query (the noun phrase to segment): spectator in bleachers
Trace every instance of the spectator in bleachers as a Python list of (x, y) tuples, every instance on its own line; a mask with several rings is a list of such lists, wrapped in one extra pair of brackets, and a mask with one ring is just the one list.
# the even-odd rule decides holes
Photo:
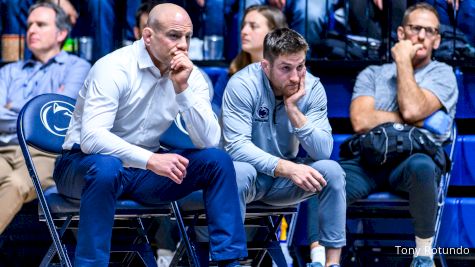
[[(59, 192), (69, 197), (81, 199), (81, 207), (75, 263), (79, 266), (108, 266), (114, 211), (117, 198), (126, 195), (142, 203), (152, 204), (181, 198), (196, 190), (203, 189), (207, 214), (212, 258), (221, 266), (234, 266), (238, 264), (237, 259), (247, 257), (246, 242), (238, 198), (234, 167), (230, 157), (223, 151), (212, 147), (217, 146), (220, 138), (220, 126), (211, 109), (206, 81), (187, 56), (188, 48), (193, 29), (192, 21), (184, 9), (174, 4), (160, 4), (152, 9), (141, 39), (100, 59), (93, 67), (80, 92), (78, 102), (63, 146), (64, 150), (57, 162), (54, 177)], [(172, 150), (168, 153), (160, 149), (159, 139), (180, 111), (192, 141), (198, 149)], [(224, 217), (222, 210), (227, 210)]]
[[(371, 37), (379, 40), (383, 37), (384, 38), (383, 34), (385, 30), (396, 31), (397, 27), (402, 19), (404, 12), (407, 7), (407, 0), (395, 0), (391, 1), (375, 0), (371, 1), (351, 0), (349, 2), (349, 12), (348, 16), (349, 24), (349, 29), (352, 34)], [(390, 9), (389, 13), (386, 12), (385, 8)], [(391, 27), (388, 29), (384, 29), (384, 27)], [(388, 18), (388, 13), (392, 16)], [(387, 8), (384, 4), (388, 5)]]
[(73, 0), (48, 0), (51, 1), (58, 1), (62, 6), (64, 2), (70, 2), (71, 8), (75, 8), (80, 15), (77, 20), (77, 23), (72, 33), (74, 37), (87, 36), (92, 38), (92, 62), (120, 47), (127, 41), (134, 40), (133, 29), (135, 13), (142, 0), (128, 0), (124, 1), (108, 0), (93, 0), (89, 1)]
[(264, 5), (258, 6), (252, 6), (246, 9), (241, 26), (241, 50), (237, 56), (232, 61), (228, 70), (228, 75), (221, 76), (218, 80), (215, 87), (215, 94), (214, 101), (220, 108), (222, 103), (222, 98), (224, 90), (230, 77), (245, 67), (252, 63), (260, 62), (263, 58), (263, 40), (267, 33), (275, 29), (280, 28), (287, 27), (286, 19), (283, 13), (278, 8)]
[[(27, 26), (26, 24), (29, 8), (37, 1), (31, 0), (0, 0), (0, 34), (16, 35), (20, 36), (25, 34), (27, 30)], [(58, 3), (63, 10), (69, 18), (71, 24), (74, 25), (77, 19), (78, 14), (74, 8), (68, 0), (65, 0)], [(9, 58), (27, 58), (31, 56), (31, 52), (27, 48), (24, 52), (24, 54), (20, 54), (23, 49), (18, 49), (18, 55), (14, 56), (9, 56)], [(36, 2), (49, 2), (54, 3), (58, 0), (45, 0), (41, 1)]]
[(264, 5), (255, 5), (246, 9), (241, 27), (241, 51), (233, 60), (230, 65), (229, 72), (230, 76), (252, 63), (260, 62), (263, 58), (263, 52), (264, 38), (267, 34), (269, 32), (277, 28), (287, 27), (286, 19), (283, 13), (278, 8)]
[(189, 14), (194, 24), (194, 35), (202, 40), (204, 36), (211, 35), (226, 36), (228, 31), (228, 27), (227, 23), (230, 23), (233, 15), (232, 13), (237, 0), (145, 0), (150, 1), (155, 4), (164, 3), (172, 3), (183, 7)]
[[(41, 0), (38, 2), (47, 2), (56, 3), (61, 6), (68, 15), (72, 23), (76, 24), (72, 33), (73, 37), (84, 36), (92, 37), (93, 41), (92, 58), (94, 61), (117, 48), (122, 46), (123, 39), (133, 40), (134, 13), (141, 1), (137, 0), (118, 1), (112, 0), (93, 0), (89, 1), (73, 0)], [(36, 0), (0, 0), (3, 1), (2, 14), (4, 33), (23, 34), (26, 28), (26, 11)], [(120, 10), (119, 5), (124, 5), (123, 15), (117, 15), (116, 11)]]
[[(327, 266), (339, 266), (341, 249), (345, 244), (345, 220), (346, 208), (344, 172), (336, 162), (329, 160), (333, 142), (330, 125), (327, 116), (327, 102), (324, 88), (318, 79), (306, 71), (305, 62), (308, 45), (303, 37), (295, 31), (287, 28), (281, 28), (268, 33), (264, 40), (264, 50), (262, 62), (251, 64), (231, 77), (225, 91), (223, 101), (223, 133), (226, 150), (236, 162), (236, 173), (241, 204), (241, 211), (244, 215), (246, 203), (260, 201), (272, 205), (289, 205), (298, 203), (314, 195), (318, 195), (320, 204), (320, 233), (320, 244), (327, 246), (326, 256)], [(310, 157), (302, 159), (297, 157), (300, 144)]]
[[(473, 23), (475, 20), (475, 0), (466, 0), (462, 1), (458, 0), (424, 0), (431, 4), (435, 7), (439, 14), (440, 18), (440, 23), (448, 25), (456, 25), (466, 36), (469, 42), (473, 46), (475, 46), (475, 31), (473, 28)], [(454, 7), (457, 12), (457, 20), (455, 20), (454, 15)]]
[[(354, 132), (362, 134), (383, 123), (390, 122), (410, 124), (416, 126), (442, 151), (441, 144), (450, 137), (458, 94), (457, 83), (451, 67), (431, 59), (433, 50), (438, 48), (441, 40), (439, 33), (439, 21), (437, 11), (428, 3), (419, 3), (408, 8), (405, 12), (401, 25), (397, 29), (398, 42), (392, 47), (391, 51), (394, 62), (380, 66), (369, 66), (358, 75), (354, 88), (350, 111), (350, 117)], [(414, 220), (416, 251), (411, 266), (434, 266), (432, 251), (437, 207), (437, 188), (441, 175), (446, 169), (445, 163), (423, 153), (415, 153), (395, 165), (381, 167), (365, 165), (366, 158), (360, 155), (341, 159), (340, 163), (347, 174), (346, 181), (347, 202), (351, 203), (358, 199), (364, 198), (376, 191), (385, 190), (408, 195), (411, 214)]]
[[(28, 12), (29, 7), (36, 1), (32, 0), (0, 0), (0, 10), (2, 10), (1, 16), (1, 20), (4, 27), (2, 33), (14, 33), (18, 34), (23, 32), (26, 28), (26, 20)], [(57, 3), (64, 11), (68, 16), (72, 25), (74, 25), (78, 17), (78, 13), (77, 12), (68, 0), (63, 0), (59, 1), (55, 0), (46, 0), (37, 2), (46, 2)]]
[[(28, 26), (26, 40), (27, 45), (34, 55), (28, 59), (9, 64), (0, 69), (0, 100), (1, 104), (0, 111), (0, 234), (4, 231), (7, 226), (21, 208), (23, 204), (36, 198), (36, 194), (21, 153), (16, 134), (16, 121), (20, 111), (27, 101), (38, 95), (46, 93), (57, 93), (76, 98), (79, 90), (90, 68), (90, 64), (84, 60), (60, 50), (61, 46), (67, 37), (71, 27), (66, 14), (59, 6), (49, 3), (42, 3), (31, 6), (27, 19)], [(54, 185), (52, 176), (55, 157), (32, 148), (30, 152), (38, 168), (38, 175), (44, 188)]]
[(322, 38), (322, 34), (324, 30), (327, 20), (328, 12), (337, 1), (338, 0), (321, 0), (315, 1), (299, 0), (240, 0), (240, 8), (247, 8), (253, 5), (260, 5), (267, 4), (276, 7), (284, 12), (291, 28), (295, 30), (305, 37), (307, 41), (311, 46)]
[(203, 18), (205, 19), (203, 27), (203, 31), (204, 35), (213, 35), (226, 36), (226, 28), (229, 26), (225, 25), (230, 22), (227, 18), (232, 16), (233, 6), (237, 0), (195, 0), (195, 1), (199, 7), (203, 8)]
[(146, 1), (139, 6), (135, 14), (135, 24), (133, 28), (134, 36), (136, 40), (138, 40), (143, 37), (142, 36), (142, 32), (145, 27), (146, 27), (149, 16), (149, 14), (150, 10), (155, 6), (151, 3), (152, 2)]

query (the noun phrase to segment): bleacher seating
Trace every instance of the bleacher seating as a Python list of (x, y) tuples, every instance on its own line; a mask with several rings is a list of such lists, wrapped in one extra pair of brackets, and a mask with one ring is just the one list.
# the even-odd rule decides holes
[(448, 197), (446, 201), (444, 213), (442, 220), (440, 237), (439, 238), (441, 247), (450, 248), (455, 248), (459, 247), (475, 249), (475, 229), (474, 225), (475, 217), (475, 197)]
[(465, 135), (458, 138), (457, 143), (458, 154), (455, 160), (457, 163), (454, 167), (452, 180), (450, 185), (457, 186), (475, 186), (475, 170), (471, 168), (473, 168), (473, 163), (475, 159), (475, 135)]

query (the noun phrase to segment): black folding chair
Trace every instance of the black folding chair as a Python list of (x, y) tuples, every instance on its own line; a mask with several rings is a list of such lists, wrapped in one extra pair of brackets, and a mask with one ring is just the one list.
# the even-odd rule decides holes
[[(79, 201), (68, 198), (58, 193), (55, 187), (43, 190), (28, 148), (30, 146), (47, 153), (56, 154), (61, 153), (63, 141), (74, 109), (75, 100), (66, 96), (55, 94), (44, 94), (31, 99), (21, 110), (17, 123), (17, 128), (19, 143), (39, 200), (39, 210), (40, 220), (46, 221), (53, 243), (39, 266), (48, 266), (57, 253), (62, 266), (72, 266), (66, 245), (63, 239), (66, 230), (71, 226), (71, 222), (79, 220)], [(112, 244), (111, 252), (120, 251), (127, 255), (120, 261), (120, 266), (130, 266), (133, 262), (136, 255), (141, 259), (146, 266), (156, 266), (156, 262), (141, 219), (159, 216), (169, 216), (173, 210), (183, 236), (184, 244), (189, 254), (190, 265), (198, 266), (197, 261), (188, 239), (178, 207), (176, 202), (167, 202), (160, 205), (146, 206), (129, 199), (122, 199), (117, 202), (115, 227), (125, 223), (127, 228), (132, 228), (137, 230), (136, 238), (125, 247)], [(62, 222), (60, 226), (55, 225)]]
[[(291, 242), (299, 207), (299, 205), (277, 206), (272, 206), (258, 201), (247, 204), (245, 222), (245, 228), (253, 228), (253, 230), (263, 229), (263, 234), (259, 240), (248, 240), (247, 244), (249, 253), (249, 257), (243, 261), (253, 266), (260, 266), (263, 262), (264, 257), (268, 252), (271, 257), (278, 267), (288, 267), (280, 245), (279, 239), (277, 235), (280, 225), (284, 216), (290, 217), (290, 221), (287, 236), (288, 242)], [(189, 236), (193, 237), (194, 227), (199, 226), (206, 225), (206, 218), (202, 192), (197, 191), (178, 201), (182, 216), (187, 223)], [(181, 242), (170, 266), (176, 266), (185, 250), (185, 247)], [(193, 238), (191, 238), (194, 247), (199, 245), (200, 242)], [(289, 248), (292, 245), (288, 243)]]
[[(378, 192), (372, 194), (366, 198), (358, 200), (347, 208), (347, 220), (393, 219), (411, 218), (409, 211), (409, 201), (405, 198), (389, 192)], [(352, 255), (354, 260), (358, 260), (357, 249), (363, 245), (357, 241), (385, 240), (390, 242), (412, 240), (414, 239), (414, 235), (410, 233), (367, 233), (363, 232), (351, 233), (351, 231), (347, 230), (348, 247)], [(436, 218), (435, 232), (433, 248), (438, 248), (438, 241), (444, 207), (451, 176), (450, 171), (442, 175), (439, 185), (438, 198), (438, 206)], [(457, 135), (457, 129), (454, 122), (450, 139), (445, 145), (445, 149), (451, 161), (451, 168), (454, 164), (454, 158)], [(440, 252), (439, 257), (442, 266), (447, 267), (445, 255)], [(398, 228), (395, 224), (393, 228)]]

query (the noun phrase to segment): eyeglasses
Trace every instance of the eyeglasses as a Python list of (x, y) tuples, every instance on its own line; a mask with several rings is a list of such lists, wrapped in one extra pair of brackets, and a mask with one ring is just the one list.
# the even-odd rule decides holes
[(424, 29), (427, 37), (431, 38), (438, 34), (439, 33), (439, 29), (432, 27), (426, 27), (418, 25), (409, 24), (405, 25), (408, 26), (412, 34), (417, 35), (419, 34), (422, 29)]

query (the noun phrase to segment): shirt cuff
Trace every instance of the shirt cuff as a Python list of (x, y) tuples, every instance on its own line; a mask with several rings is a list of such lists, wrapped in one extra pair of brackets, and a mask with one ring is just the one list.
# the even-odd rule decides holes
[(125, 167), (129, 167), (138, 168), (146, 170), (147, 163), (150, 158), (154, 153), (145, 149), (141, 149), (140, 153), (136, 153), (136, 157), (134, 158), (127, 164), (124, 163)]
[(280, 158), (273, 156), (269, 161), (269, 168), (265, 168), (268, 169), (264, 171), (265, 174), (272, 177), (276, 177), (275, 174), (275, 170), (277, 166), (278, 162)]
[(180, 112), (182, 112), (188, 109), (194, 105), (196, 101), (193, 96), (193, 92), (191, 90), (189, 86), (187, 89), (186, 89), (182, 92), (176, 95), (176, 99), (179, 109)]

